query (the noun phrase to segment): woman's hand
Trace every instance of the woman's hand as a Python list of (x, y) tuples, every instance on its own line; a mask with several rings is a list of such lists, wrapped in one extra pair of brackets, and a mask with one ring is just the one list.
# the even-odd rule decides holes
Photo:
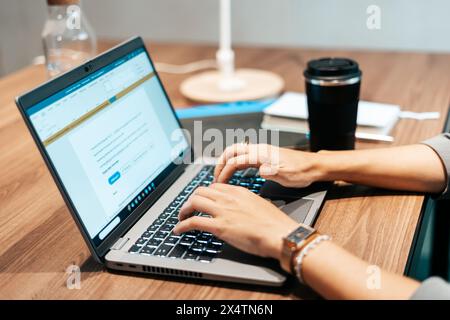
[(323, 176), (318, 160), (319, 154), (293, 150), (264, 144), (235, 144), (228, 147), (219, 158), (214, 172), (215, 182), (222, 183), (226, 183), (236, 170), (240, 170), (251, 167), (255, 167), (259, 168), (259, 173), (263, 178), (275, 181), (286, 187), (305, 187), (316, 181), (321, 180)]
[[(258, 196), (244, 188), (214, 182), (210, 187), (198, 187), (181, 209), (179, 215), (180, 223), (174, 228), (174, 233), (178, 234), (193, 230), (200, 230), (211, 233), (235, 247), (246, 252), (260, 256), (281, 259), (282, 239), (291, 232), (297, 228), (298, 224), (270, 202)], [(212, 218), (191, 215), (196, 211), (209, 214)]]

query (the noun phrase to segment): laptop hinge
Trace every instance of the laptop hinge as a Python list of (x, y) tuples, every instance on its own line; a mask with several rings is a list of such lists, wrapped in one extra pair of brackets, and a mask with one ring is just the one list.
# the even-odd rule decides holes
[(111, 248), (111, 250), (121, 250), (126, 243), (128, 242), (129, 238), (119, 238), (114, 244)]

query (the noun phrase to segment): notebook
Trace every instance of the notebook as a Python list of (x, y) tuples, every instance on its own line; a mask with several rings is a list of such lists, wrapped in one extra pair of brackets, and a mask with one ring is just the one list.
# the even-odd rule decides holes
[[(278, 100), (264, 109), (264, 117), (261, 126), (265, 129), (277, 130), (308, 134), (309, 130), (307, 121), (308, 117), (308, 113), (306, 95), (302, 93), (288, 92), (281, 96)], [(400, 116), (401, 110), (399, 106), (395, 105), (364, 101), (360, 101), (358, 107), (357, 128), (356, 137), (379, 140), (392, 141), (392, 137), (388, 136), (397, 122)]]

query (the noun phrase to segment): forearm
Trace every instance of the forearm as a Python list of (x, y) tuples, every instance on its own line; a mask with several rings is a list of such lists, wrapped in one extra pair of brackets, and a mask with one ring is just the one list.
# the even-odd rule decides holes
[[(322, 296), (328, 299), (408, 299), (419, 286), (418, 282), (402, 276), (382, 271), (379, 276), (374, 274), (369, 264), (354, 256), (330, 241), (325, 241), (309, 252), (302, 262), (302, 275), (305, 282), (309, 286)], [(380, 281), (378, 286), (371, 281), (374, 279), (369, 277), (376, 277), (375, 281)]]
[(446, 177), (445, 169), (438, 155), (429, 147), (425, 145), (418, 144), (407, 146), (379, 149), (348, 151), (343, 151), (321, 152), (317, 154), (317, 170), (320, 171), (320, 180), (333, 181), (340, 180), (352, 183), (369, 185), (377, 187), (402, 190), (436, 193), (443, 191), (445, 187)]

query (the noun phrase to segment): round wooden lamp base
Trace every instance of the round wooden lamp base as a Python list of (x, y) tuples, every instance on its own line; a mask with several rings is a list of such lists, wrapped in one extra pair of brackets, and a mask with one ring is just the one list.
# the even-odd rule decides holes
[(227, 102), (253, 100), (272, 97), (278, 95), (284, 89), (284, 80), (279, 76), (271, 72), (254, 69), (239, 69), (235, 71), (235, 76), (242, 84), (242, 86), (231, 90), (224, 90), (220, 88), (219, 84), (222, 79), (221, 74), (217, 71), (210, 71), (195, 75), (182, 82), (180, 89), (182, 94), (187, 98), (194, 101), (209, 103), (214, 102), (218, 103)]

